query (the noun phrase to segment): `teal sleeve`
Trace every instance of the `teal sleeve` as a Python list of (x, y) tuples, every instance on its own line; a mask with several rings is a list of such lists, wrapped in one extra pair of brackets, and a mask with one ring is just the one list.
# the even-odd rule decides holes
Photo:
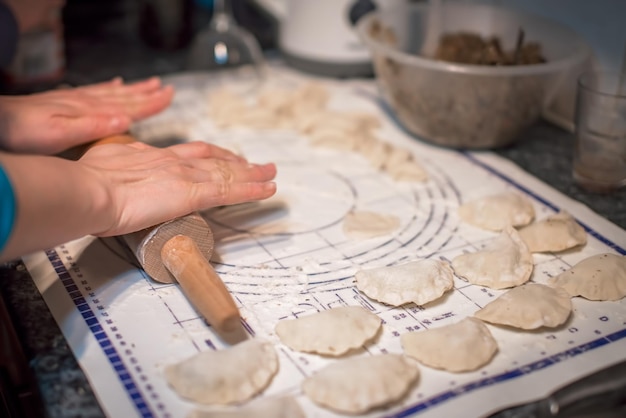
[(16, 206), (15, 195), (10, 181), (2, 166), (0, 164), (0, 251), (3, 250), (10, 236), (13, 229), (15, 218)]

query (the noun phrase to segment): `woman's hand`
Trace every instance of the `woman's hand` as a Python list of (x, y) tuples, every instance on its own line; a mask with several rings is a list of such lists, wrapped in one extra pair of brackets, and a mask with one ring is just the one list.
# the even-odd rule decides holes
[(44, 154), (54, 154), (80, 144), (127, 131), (133, 121), (140, 120), (164, 110), (171, 102), (174, 92), (171, 86), (163, 87), (159, 78), (154, 77), (134, 84), (124, 84), (121, 79), (77, 88), (55, 90), (24, 96), (0, 96), (0, 147), (13, 152)]
[(264, 199), (273, 195), (277, 189), (273, 180), (277, 172), (274, 164), (251, 164), (227, 150), (201, 142), (187, 143), (164, 148), (157, 148), (141, 143), (136, 142), (127, 144), (105, 144), (92, 147), (77, 162), (56, 157), (0, 153), (0, 162), (11, 180), (17, 204), (17, 213), (12, 234), (0, 256), (0, 261), (9, 260), (35, 251), (49, 248), (88, 235), (110, 236), (130, 233), (198, 211), (217, 206)]
[(108, 222), (103, 230), (92, 231), (93, 234), (102, 236), (119, 235), (132, 232), (200, 210), (214, 207), (264, 199), (274, 195), (277, 186), (272, 181), (277, 173), (274, 164), (250, 164), (244, 159), (220, 147), (200, 142), (185, 143), (162, 149), (138, 142), (127, 144), (113, 144), (94, 146), (77, 162), (91, 171), (107, 195), (107, 216)]

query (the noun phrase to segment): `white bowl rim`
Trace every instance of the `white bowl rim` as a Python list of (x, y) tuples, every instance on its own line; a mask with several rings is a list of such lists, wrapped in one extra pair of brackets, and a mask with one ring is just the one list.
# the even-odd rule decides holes
[[(390, 56), (403, 63), (428, 69), (451, 73), (485, 76), (502, 76), (535, 75), (548, 73), (557, 70), (566, 70), (590, 57), (591, 49), (585, 40), (577, 33), (568, 27), (541, 16), (512, 8), (478, 3), (471, 6), (482, 7), (525, 16), (545, 22), (565, 32), (569, 32), (574, 40), (581, 46), (580, 51), (566, 58), (550, 61), (545, 63), (513, 66), (496, 66), (461, 64), (436, 60), (406, 53), (380, 41), (375, 40), (368, 35), (367, 31), (372, 21), (381, 15), (381, 10), (376, 10), (365, 15), (358, 21), (356, 26), (357, 32), (365, 44), (386, 56)], [(402, 5), (412, 9), (428, 9), (428, 4), (417, 3)], [(467, 7), (467, 3), (457, 3), (461, 7)]]

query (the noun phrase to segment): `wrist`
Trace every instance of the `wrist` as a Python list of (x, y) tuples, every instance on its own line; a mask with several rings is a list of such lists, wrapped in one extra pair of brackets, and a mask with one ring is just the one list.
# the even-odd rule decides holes
[(113, 195), (110, 185), (111, 184), (101, 171), (85, 164), (79, 160), (73, 162), (83, 174), (83, 178), (87, 180), (82, 183), (83, 192), (88, 206), (85, 209), (92, 222), (88, 233), (92, 235), (105, 235), (107, 231), (112, 230), (116, 222), (116, 214)]
[(101, 176), (96, 172), (75, 161), (70, 161), (55, 157), (24, 155), (16, 155), (0, 153), (0, 160), (13, 186), (17, 211), (13, 230), (2, 253), (3, 260), (19, 257), (37, 250), (49, 248), (88, 235), (94, 235), (109, 228), (115, 215), (108, 189)]

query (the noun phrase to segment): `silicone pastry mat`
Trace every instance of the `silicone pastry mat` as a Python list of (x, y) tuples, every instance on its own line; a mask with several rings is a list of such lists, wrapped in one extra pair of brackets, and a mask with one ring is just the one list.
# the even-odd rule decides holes
[[(411, 150), (431, 177), (426, 183), (399, 183), (373, 168), (357, 153), (310, 147), (306, 139), (290, 131), (219, 130), (208, 117), (208, 93), (225, 85), (247, 92), (251, 82), (244, 76), (228, 73), (210, 76), (183, 74), (168, 78), (178, 91), (171, 109), (137, 126), (135, 132), (142, 140), (159, 144), (185, 139), (209, 141), (241, 152), (252, 162), (276, 162), (278, 193), (268, 201), (213, 209), (202, 213), (213, 227), (216, 241), (213, 264), (239, 304), (249, 334), (274, 342), (280, 361), (280, 371), (260, 397), (294, 395), (309, 417), (337, 416), (315, 405), (299, 389), (303, 379), (336, 359), (294, 352), (280, 343), (273, 331), (276, 322), (344, 305), (362, 305), (384, 320), (380, 337), (352, 355), (369, 355), (384, 352), (401, 353), (400, 334), (458, 322), (503, 293), (455, 279), (455, 288), (440, 300), (421, 307), (411, 304), (395, 308), (368, 299), (354, 287), (353, 275), (358, 269), (390, 265), (428, 257), (450, 260), (460, 253), (479, 249), (496, 234), (461, 223), (456, 210), (463, 201), (509, 189), (527, 195), (533, 202), (538, 220), (566, 208), (588, 231), (588, 243), (584, 248), (557, 254), (535, 254), (533, 280), (540, 283), (592, 255), (604, 252), (626, 254), (626, 232), (505, 160), (489, 152), (462, 152), (434, 147), (406, 135), (385, 111), (373, 81), (318, 80), (332, 92), (330, 108), (366, 111), (378, 115), (384, 124), (378, 133), (381, 138)], [(201, 351), (226, 348), (189, 304), (176, 285), (162, 285), (146, 277), (119, 239), (84, 238), (25, 258), (25, 263), (89, 380), (106, 414), (113, 417), (183, 417), (195, 407), (172, 391), (163, 378), (163, 367)], [(481, 416), (507, 406), (538, 399), (565, 384), (626, 358), (626, 302), (593, 302), (574, 297), (574, 311), (569, 321), (559, 329), (524, 332), (488, 325), (500, 348), (492, 363), (474, 372), (455, 374), (420, 366), (420, 381), (402, 402), (372, 412), (366, 416), (457, 416)], [(349, 240), (342, 232), (343, 217), (353, 208), (394, 214), (401, 219), (401, 228), (387, 236), (361, 241)], [(267, 82), (292, 89), (309, 78), (278, 66), (271, 71)]]

